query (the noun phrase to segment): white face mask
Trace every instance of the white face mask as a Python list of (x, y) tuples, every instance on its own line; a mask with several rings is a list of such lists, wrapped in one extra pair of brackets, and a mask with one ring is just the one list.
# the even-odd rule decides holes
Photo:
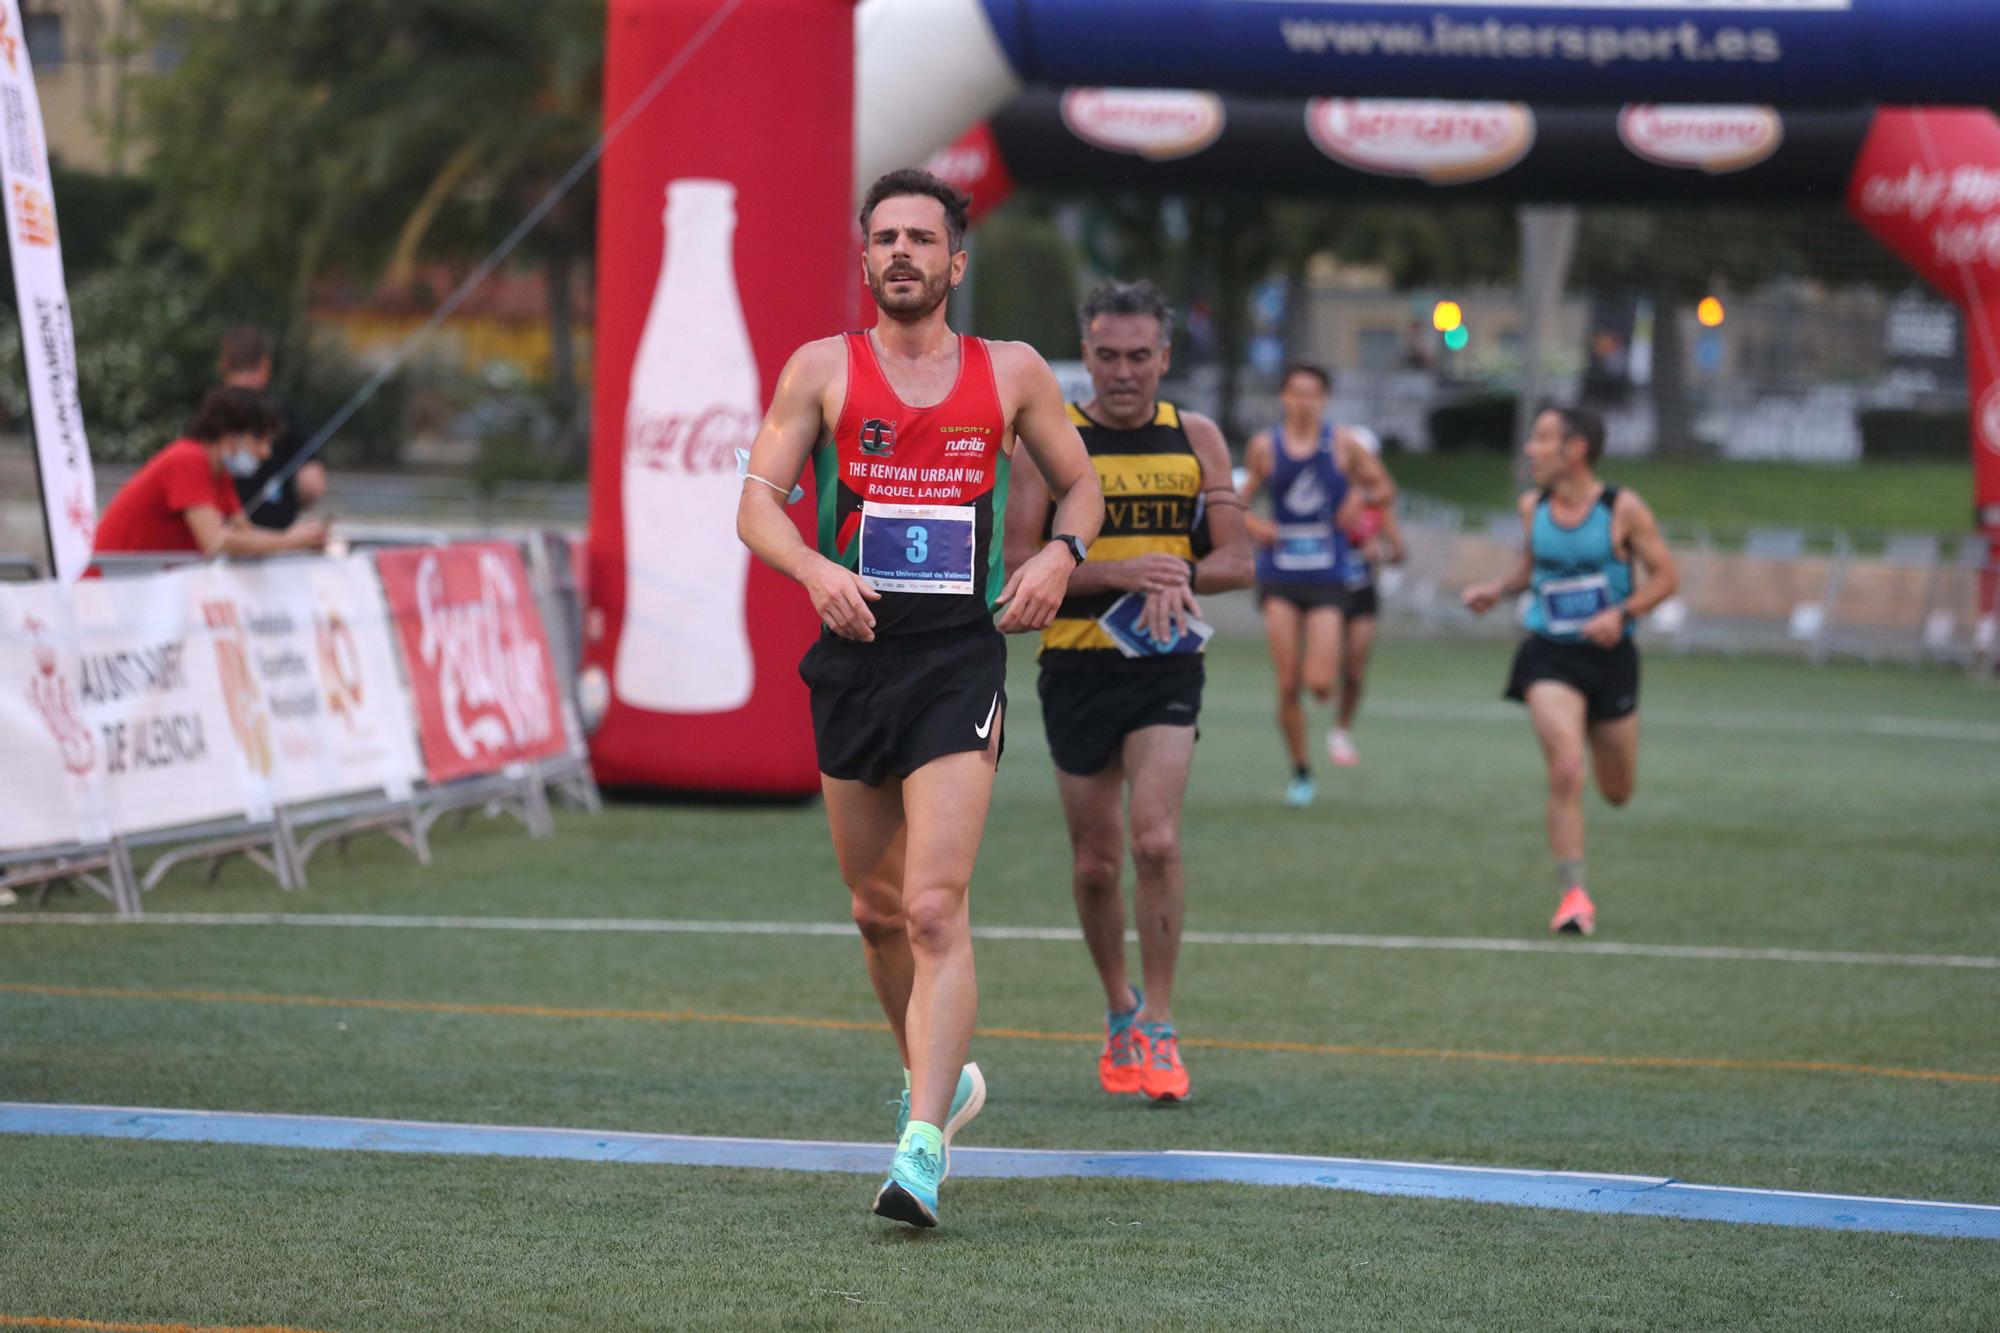
[(242, 479), (247, 479), (256, 473), (260, 465), (260, 461), (255, 454), (247, 450), (234, 450), (225, 455), (224, 466), (232, 476)]

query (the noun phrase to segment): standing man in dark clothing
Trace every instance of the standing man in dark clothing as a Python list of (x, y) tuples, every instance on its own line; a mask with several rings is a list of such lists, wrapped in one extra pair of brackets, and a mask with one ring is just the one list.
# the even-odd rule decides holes
[[(283, 425), (271, 448), (270, 454), (252, 475), (235, 479), (238, 495), (250, 521), (258, 527), (279, 530), (290, 529), (304, 510), (312, 508), (324, 497), (328, 485), (325, 465), (316, 458), (299, 469), (270, 500), (259, 501), (269, 481), (288, 466), (307, 440), (297, 414), (287, 403), (278, 402)], [(239, 326), (224, 334), (217, 366), (221, 384), (267, 394), (272, 378), (272, 347), (269, 337), (255, 326)]]

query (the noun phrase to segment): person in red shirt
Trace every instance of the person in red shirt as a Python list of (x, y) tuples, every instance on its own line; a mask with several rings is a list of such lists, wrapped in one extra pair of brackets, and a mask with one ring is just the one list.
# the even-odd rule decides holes
[(323, 548), (327, 537), (326, 525), (318, 519), (304, 519), (279, 532), (256, 528), (243, 521), (234, 478), (251, 475), (270, 454), (273, 441), (284, 425), (280, 409), (261, 394), (245, 387), (221, 386), (205, 394), (184, 435), (158, 452), (117, 492), (98, 523), (96, 553), (196, 552), (205, 556), (255, 556)]

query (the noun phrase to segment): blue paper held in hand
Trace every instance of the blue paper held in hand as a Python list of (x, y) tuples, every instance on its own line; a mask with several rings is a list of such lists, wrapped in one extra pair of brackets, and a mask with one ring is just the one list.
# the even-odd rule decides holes
[(1145, 595), (1137, 592), (1123, 595), (1098, 619), (1098, 623), (1112, 639), (1122, 655), (1132, 658), (1199, 654), (1214, 633), (1214, 628), (1205, 621), (1190, 617), (1171, 641), (1163, 642), (1152, 635), (1139, 621), (1145, 607)]

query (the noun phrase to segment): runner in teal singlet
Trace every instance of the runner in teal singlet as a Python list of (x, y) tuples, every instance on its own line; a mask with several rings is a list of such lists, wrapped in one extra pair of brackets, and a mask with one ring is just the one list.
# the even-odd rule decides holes
[[(1595, 909), (1585, 885), (1583, 798), (1587, 750), (1600, 792), (1615, 807), (1631, 799), (1637, 767), (1639, 662), (1631, 631), (1636, 622), (1674, 594), (1679, 582), (1674, 562), (1652, 514), (1636, 492), (1602, 483), (1593, 470), (1605, 446), (1603, 422), (1593, 414), (1570, 408), (1541, 412), (1524, 450), (1535, 487), (1518, 502), (1527, 541), (1522, 560), (1511, 576), (1465, 589), (1464, 604), (1477, 615), (1526, 590), (1532, 593), (1524, 623), (1529, 632), (1516, 656), (1505, 697), (1526, 703), (1546, 761), (1548, 784), (1546, 818), (1561, 899), (1550, 929), (1589, 935), (1595, 929)], [(1634, 561), (1646, 571), (1643, 581), (1635, 580)]]

